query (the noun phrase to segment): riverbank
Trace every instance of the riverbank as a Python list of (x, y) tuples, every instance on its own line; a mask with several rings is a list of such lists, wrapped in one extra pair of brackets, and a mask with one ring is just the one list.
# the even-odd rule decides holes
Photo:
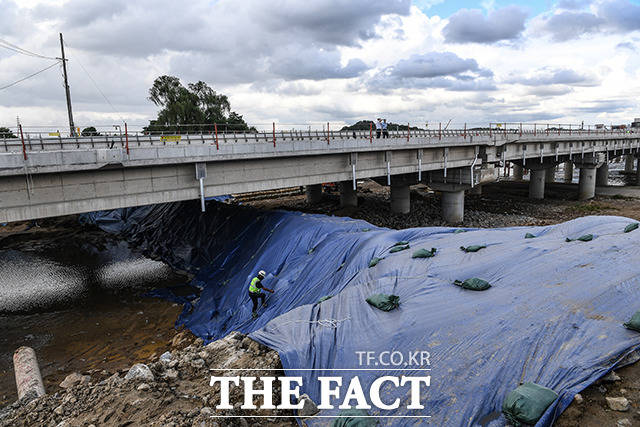
[[(205, 351), (201, 342), (186, 334), (177, 334), (172, 326), (182, 307), (165, 301), (141, 297), (146, 289), (174, 284), (171, 280), (141, 280), (155, 275), (154, 270), (138, 269), (138, 273), (114, 280), (113, 273), (132, 270), (125, 260), (138, 260), (135, 250), (94, 227), (82, 228), (69, 218), (67, 223), (41, 223), (39, 228), (26, 230), (25, 224), (15, 226), (0, 237), (4, 249), (44, 257), (57, 268), (64, 264), (81, 267), (76, 250), (89, 260), (96, 260), (101, 268), (78, 268), (76, 272), (83, 284), (91, 283), (93, 292), (77, 294), (71, 309), (66, 306), (48, 313), (3, 315), (0, 319), (3, 329), (10, 332), (3, 334), (2, 351), (9, 355), (20, 345), (29, 345), (36, 349), (42, 368), (48, 395), (34, 403), (17, 404), (3, 412), (0, 425), (56, 424), (64, 419), (70, 425), (138, 423), (155, 422), (159, 425), (201, 425), (215, 425), (209, 417), (216, 394), (206, 383), (206, 367), (249, 368), (252, 362), (268, 356), (268, 367), (281, 368), (276, 354), (243, 337), (224, 345), (225, 351), (213, 351), (220, 341)], [(549, 186), (546, 201), (528, 200), (526, 183), (500, 183), (484, 186), (482, 195), (468, 195), (464, 227), (491, 227), (552, 224), (587, 215), (617, 215), (640, 219), (640, 199), (626, 196), (601, 196), (586, 202), (576, 201), (574, 189), (561, 184)], [(360, 218), (379, 226), (401, 228), (443, 225), (439, 215), (439, 196), (420, 185), (412, 189), (412, 213), (406, 216), (390, 213), (388, 189), (368, 181), (360, 186), (359, 209), (340, 209), (338, 193), (330, 191), (319, 205), (309, 206), (301, 195), (244, 203), (262, 209), (287, 209)], [(584, 392), (582, 403), (573, 403), (556, 424), (564, 427), (582, 425), (608, 425), (621, 419), (639, 423), (640, 367), (632, 365), (619, 371), (621, 379), (610, 384), (592, 386)], [(124, 376), (135, 363), (147, 363), (155, 377), (153, 381), (125, 381)], [(15, 399), (12, 368), (9, 363), (0, 378), (0, 386), (8, 404)], [(627, 396), (631, 409), (623, 413), (609, 410), (605, 397)], [(60, 388), (60, 382), (75, 371), (82, 379), (68, 390)], [(158, 357), (167, 350), (173, 354), (175, 375)], [(144, 258), (143, 265), (152, 266), (155, 261)], [(248, 418), (236, 425), (246, 425), (255, 420)], [(106, 261), (105, 254), (110, 254), (107, 258), (120, 260), (112, 263)], [(105, 279), (104, 271), (111, 272), (110, 280)], [(86, 295), (103, 296), (99, 301)], [(121, 283), (113, 288), (109, 283)]]
[(0, 375), (0, 406), (12, 403), (17, 399), (12, 360), (13, 351), (23, 345), (33, 347), (38, 357), (46, 390), (54, 393), (59, 389), (58, 384), (72, 371), (90, 372), (123, 369), (140, 360), (145, 360), (166, 350), (174, 332), (174, 324), (182, 308), (178, 304), (142, 296), (151, 289), (188, 283), (189, 278), (175, 273), (163, 263), (148, 259), (115, 236), (108, 234), (93, 226), (80, 225), (77, 217), (73, 216), (28, 223), (11, 224), (0, 229), (0, 274), (3, 279), (0, 285)]

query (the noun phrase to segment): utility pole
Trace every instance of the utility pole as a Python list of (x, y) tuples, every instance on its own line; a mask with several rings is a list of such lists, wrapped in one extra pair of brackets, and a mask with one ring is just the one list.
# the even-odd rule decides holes
[(70, 135), (75, 137), (76, 133), (74, 124), (72, 110), (70, 92), (68, 81), (66, 63), (64, 48), (63, 36), (60, 32), (60, 40), (62, 59), (63, 72), (67, 106), (70, 130)]

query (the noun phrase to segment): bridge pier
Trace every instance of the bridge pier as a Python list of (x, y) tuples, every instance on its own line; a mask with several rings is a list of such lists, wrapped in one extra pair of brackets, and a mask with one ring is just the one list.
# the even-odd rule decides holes
[(305, 186), (306, 200), (308, 204), (316, 204), (321, 202), (323, 194), (322, 189), (322, 184), (314, 184)]
[(599, 166), (601, 167), (607, 164), (603, 161), (605, 156), (601, 154), (597, 154), (594, 156), (588, 156), (576, 161), (575, 162), (576, 167), (580, 168), (579, 181), (579, 200), (587, 200), (595, 197), (596, 177), (596, 170)]
[(580, 166), (579, 187), (579, 200), (587, 200), (595, 197), (596, 175), (596, 166)]
[(545, 169), (541, 168), (530, 169), (529, 194), (529, 198), (536, 199), (544, 199), (545, 182), (546, 174)]
[(555, 181), (555, 175), (557, 167), (553, 166), (546, 169), (545, 170), (545, 183), (554, 183)]
[(609, 168), (607, 163), (605, 162), (602, 166), (598, 167), (596, 173), (596, 186), (607, 186), (608, 184), (608, 180)]
[(441, 198), (442, 216), (445, 221), (450, 224), (458, 224), (463, 222), (464, 218), (464, 190), (469, 189), (469, 185), (464, 185), (449, 183), (432, 183), (428, 185), (441, 193)]
[(626, 155), (625, 158), (625, 172), (628, 173), (633, 173), (634, 171), (634, 159), (633, 155)]
[(574, 166), (572, 161), (568, 161), (564, 163), (564, 182), (567, 183), (571, 183), (573, 180), (573, 176)]
[(357, 207), (357, 192), (353, 188), (353, 181), (342, 181), (339, 183), (340, 197), (340, 207)]
[(408, 184), (401, 182), (400, 183), (396, 182), (392, 179), (390, 188), (391, 196), (391, 210), (393, 213), (406, 214), (410, 212), (410, 188)]
[(516, 180), (523, 180), (523, 167), (517, 164), (512, 163), (513, 169), (513, 179)]

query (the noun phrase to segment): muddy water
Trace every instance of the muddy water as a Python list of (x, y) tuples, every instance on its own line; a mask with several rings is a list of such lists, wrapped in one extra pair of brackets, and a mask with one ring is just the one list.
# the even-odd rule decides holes
[[(111, 236), (92, 230), (86, 240), (73, 222), (51, 233), (12, 236), (11, 245), (0, 245), (0, 407), (16, 399), (12, 359), (13, 351), (21, 345), (28, 345), (36, 350), (47, 392), (54, 392), (62, 379), (72, 371), (87, 372), (94, 370), (97, 376), (104, 369), (113, 372), (149, 358), (152, 354), (165, 351), (174, 332), (174, 323), (181, 308), (175, 304), (143, 296), (151, 288), (185, 284), (188, 279), (175, 273), (166, 264), (146, 258)], [(65, 227), (73, 227), (73, 236), (65, 237)], [(24, 241), (16, 246), (15, 240)]]

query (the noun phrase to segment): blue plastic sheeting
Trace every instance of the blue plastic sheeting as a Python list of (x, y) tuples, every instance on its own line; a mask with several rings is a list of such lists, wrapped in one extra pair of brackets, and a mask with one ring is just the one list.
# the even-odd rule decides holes
[[(365, 389), (381, 371), (333, 372), (334, 368), (362, 368), (357, 352), (400, 351), (407, 357), (409, 351), (429, 351), (431, 372), (431, 387), (423, 387), (424, 411), (369, 411), (373, 415), (430, 415), (434, 425), (506, 425), (500, 413), (504, 396), (523, 382), (530, 381), (555, 390), (561, 397), (549, 408), (537, 425), (549, 426), (570, 403), (574, 395), (613, 368), (622, 357), (640, 345), (640, 335), (621, 326), (640, 306), (640, 231), (623, 234), (623, 228), (633, 220), (619, 217), (587, 217), (554, 226), (470, 230), (457, 234), (453, 228), (419, 228), (398, 231), (378, 228), (359, 220), (284, 212), (261, 212), (230, 206), (209, 206), (205, 218), (200, 218), (196, 204), (161, 205), (139, 216), (131, 215), (121, 225), (121, 230), (156, 255), (199, 271), (193, 284), (203, 291), (178, 320), (208, 342), (237, 329), (278, 351), (287, 374), (304, 377), (304, 392), (316, 401), (320, 399), (317, 375), (340, 375), (346, 384), (352, 374), (358, 376)], [(253, 321), (247, 290), (249, 280), (261, 268), (269, 273), (264, 285), (277, 291)], [(376, 293), (400, 295), (400, 308), (390, 312), (379, 311), (365, 302), (366, 297)], [(493, 286), (482, 293), (461, 289), (452, 282), (474, 277), (484, 278)], [(386, 390), (383, 399), (388, 403), (398, 396), (406, 407), (408, 400), (407, 386), (398, 390)], [(414, 249), (437, 247), (434, 258), (411, 259)], [(416, 420), (410, 418), (380, 419), (382, 425), (414, 425)], [(410, 242), (411, 249), (390, 255), (389, 248), (402, 239)], [(565, 242), (566, 237), (575, 238), (588, 233), (595, 235), (591, 242)], [(477, 253), (464, 253), (459, 247), (480, 244), (488, 246)], [(424, 371), (394, 371), (387, 375), (424, 375)], [(386, 257), (376, 267), (367, 268), (372, 257)], [(311, 425), (322, 425), (327, 419), (306, 421)], [(325, 371), (296, 371), (296, 368), (317, 368)], [(337, 414), (338, 410), (321, 412), (321, 416)], [(538, 236), (534, 239), (524, 239), (527, 232)], [(320, 298), (329, 295), (333, 298), (318, 304)]]

